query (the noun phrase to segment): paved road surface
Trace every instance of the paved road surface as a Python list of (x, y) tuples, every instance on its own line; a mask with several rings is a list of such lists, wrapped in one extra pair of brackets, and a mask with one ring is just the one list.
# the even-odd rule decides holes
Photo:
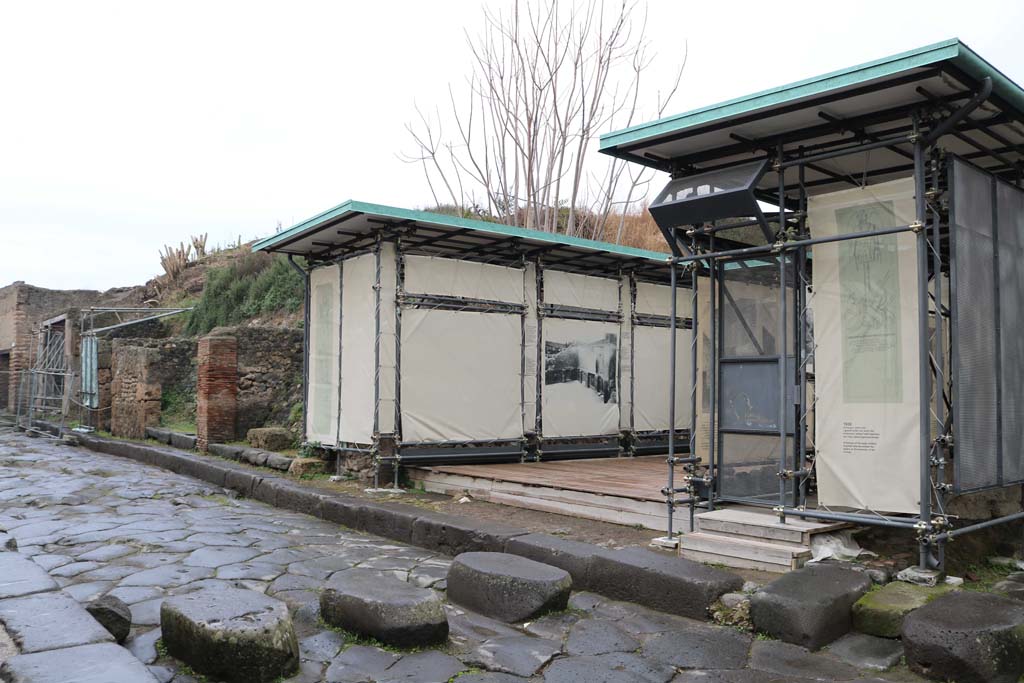
[(903, 670), (881, 674), (859, 671), (826, 653), (813, 654), (774, 641), (752, 640), (745, 634), (602, 599), (586, 593), (574, 594), (571, 610), (515, 628), (455, 609), (450, 610), (451, 642), (443, 651), (381, 652), (360, 643), (349, 643), (319, 621), (317, 590), (332, 573), (356, 566), (374, 569), (420, 585), (443, 589), (450, 559), (422, 549), (351, 531), (311, 517), (228, 496), (225, 490), (153, 467), (40, 439), (0, 433), (0, 527), (17, 539), (20, 551), (48, 571), (66, 593), (82, 603), (109, 592), (131, 605), (134, 627), (126, 646), (162, 681), (194, 681), (171, 660), (157, 656), (159, 605), (165, 597), (209, 586), (238, 585), (283, 599), (292, 610), (304, 662), (294, 681), (372, 681), (444, 682), (458, 675), (460, 683), (507, 683), (530, 680), (552, 683), (752, 683), (822, 681), (917, 681)]

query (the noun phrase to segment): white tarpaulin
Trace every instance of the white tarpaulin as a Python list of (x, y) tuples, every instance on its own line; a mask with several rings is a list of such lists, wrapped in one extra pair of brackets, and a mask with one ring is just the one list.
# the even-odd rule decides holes
[[(619, 348), (618, 357), (624, 361), (618, 364), (618, 380), (617, 385), (623, 389), (619, 393), (619, 422), (620, 430), (632, 430), (634, 417), (632, 408), (634, 383), (631, 359), (633, 352), (633, 325), (628, 319), (620, 325)], [(621, 311), (630, 311), (632, 306), (632, 290), (629, 276), (623, 276), (620, 288)]]
[(535, 432), (537, 428), (537, 411), (538, 353), (541, 349), (541, 341), (538, 336), (538, 311), (536, 269), (535, 263), (527, 263), (523, 272), (526, 312), (523, 321), (524, 356), (523, 361), (523, 432)]
[(519, 269), (475, 262), (426, 256), (408, 255), (404, 257), (404, 290), (409, 293), (420, 294), (430, 294), (516, 303), (524, 303), (523, 270)]
[(401, 400), (403, 441), (416, 441), (514, 439), (522, 436), (521, 388), (521, 315), (417, 309), (405, 309), (402, 314), (402, 368)]
[(395, 400), (397, 376), (396, 369), (397, 348), (396, 331), (396, 310), (397, 268), (395, 246), (391, 243), (385, 243), (381, 245), (380, 265), (380, 350), (378, 420), (378, 429), (381, 434), (389, 434), (395, 431), (396, 413)]
[[(636, 282), (636, 313), (641, 314), (671, 316), (671, 287), (644, 282)], [(692, 290), (688, 287), (677, 287), (677, 318), (690, 318), (692, 311)]]
[[(669, 371), (671, 330), (667, 328), (636, 326), (633, 332), (634, 354), (634, 429), (639, 431), (669, 430), (669, 408), (670, 376)], [(677, 329), (676, 366), (675, 429), (689, 429), (691, 406), (691, 330)]]
[(551, 318), (544, 318), (543, 327), (545, 368), (544, 375), (542, 424), (544, 437), (560, 437), (614, 434), (619, 431), (618, 378), (618, 324), (601, 322)]
[(619, 311), (619, 284), (618, 280), (545, 269), (543, 273), (543, 299), (545, 304), (550, 304), (607, 311)]
[(342, 266), (341, 325), (341, 401), (339, 421), (339, 437), (341, 441), (362, 444), (372, 443), (374, 399), (374, 321), (375, 299), (373, 286), (375, 277), (375, 255), (365, 254), (344, 261)]
[(338, 362), (339, 340), (339, 291), (340, 279), (338, 265), (315, 268), (309, 276), (310, 298), (309, 319), (310, 323), (309, 346), (310, 363), (308, 372), (307, 423), (307, 438), (311, 441), (329, 445), (336, 445), (337, 425), (334, 418), (338, 410), (338, 393), (339, 373)]
[[(813, 298), (816, 350), (817, 472), (820, 504), (895, 513), (915, 513), (919, 506), (919, 409), (916, 238), (912, 231), (898, 234), (814, 246)], [(913, 180), (906, 179), (809, 198), (809, 225), (814, 238), (911, 224), (915, 217)]]

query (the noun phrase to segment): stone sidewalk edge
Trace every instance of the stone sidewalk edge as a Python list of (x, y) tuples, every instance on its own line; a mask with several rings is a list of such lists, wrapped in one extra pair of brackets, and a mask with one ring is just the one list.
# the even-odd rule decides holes
[(575, 590), (587, 590), (615, 599), (632, 602), (669, 613), (707, 620), (709, 607), (724, 593), (739, 590), (744, 582), (738, 575), (671, 555), (637, 548), (616, 550), (506, 525), (426, 510), (407, 504), (373, 501), (304, 486), (300, 482), (221, 459), (166, 447), (75, 433), (80, 444), (94, 451), (127, 458), (205, 481), (270, 505), (303, 513), (353, 529), (454, 556), (469, 551), (507, 552), (562, 568), (572, 575)]

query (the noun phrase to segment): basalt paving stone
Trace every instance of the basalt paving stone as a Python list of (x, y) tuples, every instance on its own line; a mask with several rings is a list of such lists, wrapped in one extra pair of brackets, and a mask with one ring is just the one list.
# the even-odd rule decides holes
[(104, 562), (136, 553), (140, 550), (137, 546), (121, 544), (110, 544), (101, 546), (78, 556), (78, 560)]
[(322, 581), (311, 577), (292, 574), (284, 574), (272, 582), (268, 588), (268, 593), (273, 594), (283, 591), (302, 590), (315, 590), (319, 588), (323, 585)]
[(44, 569), (19, 553), (9, 552), (1, 552), (0, 557), (0, 599), (23, 596), (43, 591), (49, 591), (58, 588), (57, 584)]
[(663, 663), (642, 658), (634, 654), (613, 653), (604, 655), (569, 657), (556, 659), (545, 670), (543, 676), (544, 683), (667, 683), (673, 678), (675, 671), (672, 667)]
[(243, 562), (245, 563), (234, 564), (222, 566), (217, 569), (216, 576), (223, 579), (248, 579), (266, 581), (272, 581), (285, 572), (285, 568), (280, 565), (261, 563)]
[(162, 635), (160, 628), (154, 628), (147, 631), (138, 633), (126, 641), (125, 646), (133, 655), (145, 664), (150, 664), (156, 661), (158, 657), (158, 653), (156, 649), (156, 644)]
[(357, 645), (347, 649), (333, 660), (325, 673), (325, 683), (364, 683), (374, 680), (397, 662), (399, 656), (375, 647)]
[(859, 677), (859, 672), (853, 667), (823, 653), (813, 653), (801, 647), (780, 641), (756, 641), (751, 645), (750, 658), (750, 668), (775, 673), (780, 675), (826, 681), (850, 681)]
[(565, 646), (566, 652), (571, 655), (593, 655), (606, 654), (612, 652), (631, 652), (637, 650), (640, 646), (640, 642), (612, 622), (590, 619), (584, 619), (573, 625), (569, 631)]
[(9, 634), (19, 646), (22, 653), (32, 653), (74, 646), (106, 642), (111, 642), (115, 639), (73, 598), (60, 592), (48, 592), (0, 602), (0, 618)]
[(571, 628), (581, 619), (580, 615), (570, 612), (561, 612), (563, 613), (548, 614), (534, 621), (524, 623), (522, 628), (529, 633), (538, 637), (561, 642), (565, 639)]
[(346, 642), (344, 636), (334, 630), (324, 630), (311, 636), (301, 639), (299, 643), (300, 659), (319, 662), (329, 662), (338, 654)]
[(49, 652), (19, 655), (8, 660), (0, 670), (0, 676), (9, 683), (157, 683), (156, 679), (146, 666), (124, 649), (111, 643), (73, 647)]
[(85, 603), (100, 597), (108, 592), (112, 584), (110, 581), (95, 581), (78, 584), (72, 584), (62, 588), (62, 591), (76, 600), (81, 603)]
[(478, 673), (466, 674), (458, 677), (458, 683), (524, 683), (527, 679), (509, 674), (493, 672)]
[(895, 666), (903, 656), (903, 647), (900, 641), (892, 639), (873, 636), (867, 634), (852, 632), (835, 641), (826, 650), (841, 660), (851, 665), (862, 669), (885, 670)]
[(489, 670), (527, 677), (534, 675), (562, 650), (560, 643), (529, 636), (518, 635), (496, 638), (482, 644), (463, 657), (464, 661), (468, 664)]
[(290, 564), (287, 568), (288, 573), (308, 577), (323, 581), (336, 572), (352, 568), (355, 564), (347, 554), (337, 556), (333, 555)]
[[(790, 676), (781, 677), (777, 673), (748, 669), (746, 670), (696, 670), (683, 672), (673, 679), (671, 683), (814, 683), (816, 679), (809, 679)], [(866, 680), (861, 683), (870, 683)]]
[(463, 663), (451, 656), (440, 652), (429, 650), (406, 655), (376, 679), (376, 683), (446, 683), (468, 668)]
[(226, 565), (247, 561), (260, 554), (260, 550), (231, 546), (210, 546), (196, 550), (183, 560), (183, 564), (191, 566), (217, 568)]
[(643, 653), (647, 657), (665, 662), (679, 668), (708, 669), (740, 669), (746, 665), (752, 640), (751, 636), (731, 628), (698, 624), (694, 624), (686, 629), (669, 631), (651, 636), (644, 644)]
[(144, 587), (138, 586), (132, 586), (128, 587), (117, 587), (110, 590), (109, 594), (119, 598), (127, 604), (131, 605), (158, 597), (164, 594), (163, 588), (158, 587), (148, 586)]
[(170, 588), (184, 585), (199, 580), (213, 577), (215, 573), (213, 569), (206, 567), (190, 567), (178, 565), (164, 565), (135, 573), (126, 577), (119, 582), (119, 586), (157, 586)]

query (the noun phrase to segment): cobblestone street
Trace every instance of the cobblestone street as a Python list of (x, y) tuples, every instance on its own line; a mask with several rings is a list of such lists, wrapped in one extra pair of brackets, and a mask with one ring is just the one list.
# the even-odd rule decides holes
[[(207, 587), (234, 586), (263, 592), (288, 603), (300, 643), (302, 666), (294, 681), (369, 682), (400, 681), (420, 682), (505, 683), (520, 680), (599, 683), (751, 683), (819, 681), (916, 681), (905, 670), (878, 674), (858, 670), (826, 651), (815, 654), (779, 642), (752, 638), (749, 634), (610, 601), (588, 593), (574, 593), (569, 610), (515, 627), (449, 607), (450, 639), (445, 649), (408, 652), (384, 650), (325, 627), (319, 616), (318, 591), (333, 573), (359, 566), (421, 586), (443, 590), (450, 559), (429, 551), (354, 532), (317, 519), (230, 496), (225, 490), (153, 467), (44, 440), (3, 433), (0, 437), (0, 528), (17, 541), (18, 551), (46, 570), (63, 591), (82, 604), (108, 593), (130, 604), (133, 626), (125, 647), (147, 666), (157, 681), (184, 683), (197, 679), (165, 655), (158, 645), (161, 602), (167, 597)], [(54, 657), (60, 656), (61, 641), (77, 624), (51, 618), (42, 630), (52, 639)], [(0, 601), (0, 615), (12, 600)]]

